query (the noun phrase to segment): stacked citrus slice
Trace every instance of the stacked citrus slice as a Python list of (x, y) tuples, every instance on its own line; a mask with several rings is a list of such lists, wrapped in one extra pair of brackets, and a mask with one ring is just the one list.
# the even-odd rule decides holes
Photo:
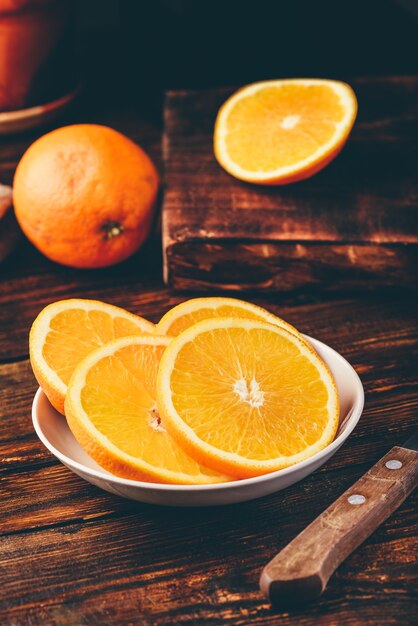
[(239, 477), (250, 477), (283, 468), (309, 457), (332, 441), (338, 425), (338, 400), (335, 385), (326, 366), (314, 351), (302, 340), (282, 327), (245, 319), (225, 318), (204, 320), (186, 330), (169, 344), (162, 358), (157, 385), (160, 413), (163, 421), (178, 443), (192, 455), (210, 466)]
[(43, 310), (33, 324), (30, 337), (31, 360), (36, 377), (53, 404), (61, 411), (63, 402), (68, 423), (79, 443), (102, 467), (119, 476), (147, 481), (186, 484), (209, 484), (259, 475), (289, 466), (313, 455), (331, 442), (338, 428), (339, 406), (337, 390), (330, 371), (307, 341), (293, 326), (260, 307), (233, 298), (198, 298), (182, 303), (167, 313), (156, 326), (122, 309), (93, 301), (73, 300), (56, 303)]
[(69, 380), (77, 364), (95, 348), (103, 345), (116, 338), (129, 335), (148, 334), (155, 332), (154, 324), (121, 308), (95, 300), (71, 299), (56, 302), (44, 308), (33, 323), (29, 338), (30, 358), (33, 371), (38, 382), (55, 408), (62, 413), (64, 412), (64, 401)]
[(98, 463), (114, 474), (142, 480), (173, 483), (213, 483), (227, 480), (229, 476), (223, 476), (218, 472), (202, 466), (184, 451), (168, 433), (162, 422), (157, 408), (156, 381), (160, 359), (170, 340), (166, 337), (152, 336), (120, 338), (92, 352), (76, 369), (70, 384), (65, 403), (65, 411), (69, 425), (79, 442)]
[(211, 318), (223, 318), (227, 317), (249, 319), (262, 321), (279, 326), (300, 337), (302, 336), (292, 325), (279, 317), (274, 315), (261, 307), (245, 301), (233, 298), (221, 297), (207, 297), (205, 298), (196, 298), (188, 300), (172, 308), (161, 318), (156, 327), (158, 333), (174, 337), (192, 325), (200, 321)]

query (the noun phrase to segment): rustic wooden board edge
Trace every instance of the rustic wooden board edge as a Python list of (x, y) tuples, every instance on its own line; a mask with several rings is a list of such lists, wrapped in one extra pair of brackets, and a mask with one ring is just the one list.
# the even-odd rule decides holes
[(418, 244), (370, 244), (348, 243), (337, 244), (328, 242), (266, 242), (238, 241), (233, 239), (211, 240), (194, 240), (173, 242), (165, 248), (163, 263), (165, 284), (176, 290), (203, 291), (207, 290), (248, 291), (290, 291), (305, 287), (319, 287), (324, 290), (357, 289), (371, 289), (393, 287), (417, 288), (418, 284), (416, 268), (418, 264)]
[[(248, 246), (251, 239), (258, 251), (267, 244), (270, 250), (280, 242), (284, 247), (291, 241), (297, 250), (311, 245), (335, 244), (336, 268), (332, 264), (328, 248), (323, 247), (331, 275), (324, 287), (335, 278), (344, 278), (344, 284), (356, 286), (369, 279), (371, 285), (388, 286), (395, 284), (415, 286), (409, 263), (401, 272), (400, 260), (411, 254), (402, 252), (402, 245), (418, 244), (415, 170), (418, 75), (402, 77), (359, 77), (351, 80), (359, 101), (359, 115), (347, 145), (339, 158), (317, 176), (293, 186), (277, 187), (256, 187), (231, 178), (216, 162), (212, 148), (213, 126), (218, 108), (235, 88), (230, 86), (200, 90), (174, 90), (166, 93), (164, 116), (165, 120), (164, 138), (165, 192), (162, 217), (165, 260), (165, 283), (177, 289), (199, 289), (220, 288), (239, 289), (238, 283), (245, 282), (249, 261)], [(266, 281), (271, 280), (271, 264), (268, 255), (257, 259), (257, 273), (261, 274), (263, 257), (265, 281), (251, 279), (251, 287), (244, 283), (241, 288), (277, 289), (274, 280), (269, 288)], [(201, 267), (212, 263), (208, 250), (217, 255), (220, 250), (219, 273), (230, 274), (216, 279)], [(370, 245), (379, 246), (373, 256), (374, 268), (368, 268), (370, 254), (360, 268), (354, 257)], [(316, 278), (323, 273), (325, 263), (316, 255), (308, 283), (323, 287)], [(228, 259), (227, 269), (225, 246), (230, 253), (233, 238), (237, 255), (234, 274), (231, 270), (233, 258)], [(285, 249), (280, 270), (282, 275), (284, 264), (290, 276), (290, 253)], [(205, 248), (193, 264), (190, 258), (199, 240)], [(382, 249), (390, 251), (393, 244), (400, 246), (389, 263), (388, 254), (379, 260)], [(299, 264), (290, 290), (303, 284)], [(342, 256), (346, 258), (346, 268), (353, 269), (353, 278), (342, 272)], [(342, 244), (348, 247), (344, 254), (341, 249)]]
[[(273, 210), (262, 204), (253, 210), (239, 209), (221, 206), (215, 208), (203, 205), (197, 206), (186, 216), (178, 205), (180, 201), (176, 192), (167, 189), (164, 195), (162, 217), (162, 233), (163, 249), (174, 242), (202, 240), (207, 242), (213, 240), (245, 240), (257, 242), (306, 243), (316, 244), (321, 243), (351, 244), (364, 245), (370, 244), (377, 245), (386, 244), (391, 245), (418, 244), (418, 229), (408, 232), (400, 239), (392, 233), (374, 232), (368, 232), (366, 223), (365, 230), (362, 236), (347, 236), (342, 239), (337, 230), (332, 229), (319, 231), (313, 237), (312, 230), (309, 225), (312, 216), (296, 228), (294, 224), (289, 230), (285, 231), (275, 223), (278, 215), (282, 221), (286, 218), (285, 213)], [(229, 225), (225, 233), (225, 223)]]

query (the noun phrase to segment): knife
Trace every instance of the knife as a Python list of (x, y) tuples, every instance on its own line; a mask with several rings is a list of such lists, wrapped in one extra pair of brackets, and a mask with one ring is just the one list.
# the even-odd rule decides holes
[(418, 484), (418, 431), (401, 446), (395, 446), (305, 529), (298, 535), (265, 566), (260, 577), (260, 589), (273, 604), (288, 605), (314, 599), (323, 592), (331, 575), (346, 557), (353, 551), (385, 520), (397, 509)]

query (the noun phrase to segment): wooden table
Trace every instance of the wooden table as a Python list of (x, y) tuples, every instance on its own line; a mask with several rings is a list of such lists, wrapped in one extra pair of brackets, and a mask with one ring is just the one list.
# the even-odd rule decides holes
[[(50, 263), (25, 242), (0, 268), (0, 346), (1, 548), (0, 623), (6, 625), (161, 625), (182, 624), (355, 625), (416, 624), (417, 499), (411, 496), (392, 517), (339, 568), (321, 599), (312, 605), (285, 612), (273, 611), (257, 589), (261, 567), (393, 445), (401, 443), (411, 434), (417, 421), (418, 322), (412, 296), (408, 291), (321, 294), (308, 290), (260, 297), (250, 293), (248, 298), (283, 316), (295, 326), (338, 349), (355, 367), (365, 385), (366, 405), (362, 419), (348, 441), (326, 466), (295, 486), (255, 502), (212, 509), (165, 509), (124, 500), (99, 490), (71, 473), (44, 448), (33, 431), (30, 410), (36, 386), (28, 360), (28, 330), (39, 309), (54, 300), (70, 297), (98, 298), (120, 305), (155, 321), (171, 306), (185, 299), (188, 295), (170, 292), (162, 283), (160, 247), (158, 233), (136, 257), (118, 267), (97, 271), (76, 271)], [(96, 112), (86, 102), (63, 123), (81, 120), (107, 123), (141, 143), (160, 164), (160, 126), (142, 118), (131, 105)], [(16, 162), (27, 145), (35, 138), (36, 134), (2, 139), (0, 147), (0, 182), (10, 182)]]

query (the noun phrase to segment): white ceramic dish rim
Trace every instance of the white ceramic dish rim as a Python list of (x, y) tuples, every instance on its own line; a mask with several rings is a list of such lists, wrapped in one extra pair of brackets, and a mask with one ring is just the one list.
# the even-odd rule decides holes
[(81, 90), (82, 84), (78, 83), (71, 91), (50, 102), (45, 102), (32, 106), (26, 108), (9, 111), (0, 111), (0, 135), (8, 135), (40, 126), (53, 119), (62, 111), (68, 107), (79, 94)]
[(40, 426), (37, 414), (37, 407), (43, 390), (38, 387), (32, 406), (32, 421), (36, 434), (45, 447), (65, 465), (73, 468), (94, 478), (110, 481), (120, 485), (140, 488), (145, 490), (165, 492), (190, 492), (213, 491), (243, 487), (260, 483), (291, 474), (296, 471), (304, 468), (340, 447), (344, 441), (348, 438), (360, 419), (364, 405), (364, 390), (360, 379), (353, 367), (342, 355), (326, 344), (307, 335), (303, 335), (313, 346), (317, 344), (332, 352), (334, 357), (346, 363), (352, 371), (357, 391), (354, 403), (348, 414), (340, 425), (339, 430), (345, 422), (346, 427), (327, 447), (305, 460), (286, 468), (255, 477), (206, 485), (180, 485), (164, 483), (156, 483), (127, 479), (108, 473), (103, 473), (84, 465), (59, 451), (45, 436)]

